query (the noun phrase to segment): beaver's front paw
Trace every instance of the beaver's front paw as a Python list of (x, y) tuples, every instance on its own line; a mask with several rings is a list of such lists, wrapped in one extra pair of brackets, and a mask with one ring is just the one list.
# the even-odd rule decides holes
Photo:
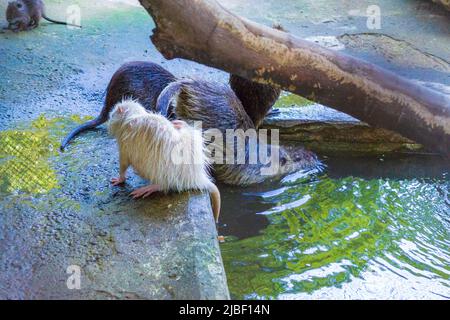
[(112, 185), (115, 186), (122, 184), (126, 181), (126, 178), (122, 177), (118, 177), (120, 178), (112, 178), (111, 181)]

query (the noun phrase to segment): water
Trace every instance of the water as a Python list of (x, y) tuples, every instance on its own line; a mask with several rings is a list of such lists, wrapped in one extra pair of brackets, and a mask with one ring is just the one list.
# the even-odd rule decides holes
[(296, 179), (245, 189), (223, 188), (223, 224), (219, 232), (227, 237), (221, 248), (232, 298), (257, 299), (308, 299), (313, 298), (344, 299), (450, 299), (450, 189), (449, 166), (445, 160), (434, 157), (410, 157), (404, 158), (378, 159), (344, 158), (328, 159), (325, 173), (310, 174)]

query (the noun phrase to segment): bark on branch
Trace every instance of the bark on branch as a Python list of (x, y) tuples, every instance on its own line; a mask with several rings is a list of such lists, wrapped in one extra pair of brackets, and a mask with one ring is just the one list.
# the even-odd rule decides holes
[(450, 11), (450, 0), (431, 0), (434, 2), (438, 4), (439, 4), (444, 7), (448, 10)]
[(435, 151), (450, 156), (450, 97), (431, 90), (364, 61), (330, 50), (287, 33), (263, 26), (235, 15), (225, 9), (213, 0), (139, 0), (153, 18), (156, 26), (151, 39), (160, 52), (168, 59), (181, 58), (192, 60), (259, 82), (277, 86), (351, 115), (373, 126), (383, 127), (397, 132)]

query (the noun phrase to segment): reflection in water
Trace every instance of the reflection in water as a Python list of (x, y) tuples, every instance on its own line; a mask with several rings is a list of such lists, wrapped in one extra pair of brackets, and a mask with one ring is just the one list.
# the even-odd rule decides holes
[[(222, 234), (231, 235), (221, 247), (231, 293), (233, 298), (450, 298), (450, 208), (443, 195), (450, 190), (450, 181), (446, 178), (446, 174), (431, 178), (408, 178), (396, 179), (391, 176), (382, 178), (340, 177), (338, 172), (332, 172), (336, 165), (329, 163), (329, 176), (312, 176), (302, 181), (292, 182), (275, 192), (260, 193), (259, 201), (266, 207), (263, 211), (254, 211), (250, 216), (268, 218), (267, 227), (244, 238), (239, 236), (248, 225), (252, 228), (249, 216), (245, 226), (236, 222), (233, 229), (229, 223), (221, 230)], [(229, 207), (222, 212), (229, 222), (235, 217)], [(239, 208), (244, 207), (247, 196), (241, 194), (241, 200), (237, 201)], [(352, 166), (350, 161), (346, 167)]]

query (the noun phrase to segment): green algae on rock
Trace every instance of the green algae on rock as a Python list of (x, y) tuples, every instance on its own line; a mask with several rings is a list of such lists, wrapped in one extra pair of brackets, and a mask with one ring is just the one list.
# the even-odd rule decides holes
[(61, 137), (63, 129), (69, 121), (81, 122), (86, 121), (78, 116), (73, 116), (69, 118), (58, 118), (48, 119), (42, 114), (27, 127), (23, 125), (15, 129), (0, 131), (0, 175), (2, 178), (0, 182), (0, 192), (5, 193), (22, 192), (34, 194), (38, 194), (45, 193), (59, 186), (56, 172), (50, 164), (49, 158), (56, 155), (57, 146)]
[(275, 108), (294, 107), (300, 107), (308, 105), (314, 104), (313, 102), (307, 99), (295, 94), (284, 92), (283, 92), (280, 98), (279, 98), (274, 106)]

